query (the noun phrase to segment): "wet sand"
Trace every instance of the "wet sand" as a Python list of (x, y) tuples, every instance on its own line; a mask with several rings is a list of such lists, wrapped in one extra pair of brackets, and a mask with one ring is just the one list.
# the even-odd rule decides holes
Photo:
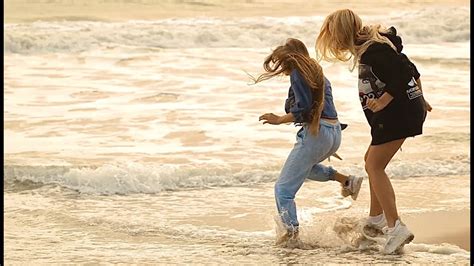
[(457, 211), (435, 211), (406, 216), (403, 220), (410, 225), (410, 229), (414, 232), (416, 232), (415, 236), (414, 243), (428, 243), (432, 244), (451, 243), (464, 249), (470, 251), (470, 210), (461, 210)]

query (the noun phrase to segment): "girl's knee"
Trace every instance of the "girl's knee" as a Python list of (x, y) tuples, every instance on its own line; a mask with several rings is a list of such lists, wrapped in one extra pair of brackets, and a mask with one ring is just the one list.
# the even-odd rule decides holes
[(286, 185), (282, 184), (281, 184), (277, 182), (274, 189), (275, 191), (275, 195), (277, 198), (288, 199), (294, 199), (296, 193), (295, 193), (289, 189)]
[(285, 190), (284, 188), (285, 187), (281, 185), (283, 184), (281, 184), (277, 182), (278, 183), (275, 183), (274, 189), (275, 195), (278, 195), (276, 196), (283, 194)]
[(371, 168), (369, 167), (371, 167), (367, 162), (365, 159), (365, 163), (364, 167), (365, 165), (365, 170), (368, 175), (371, 170)]
[(369, 176), (374, 175), (380, 174), (385, 172), (385, 170), (384, 168), (377, 165), (373, 163), (369, 162), (366, 161), (365, 166), (365, 170), (366, 172)]

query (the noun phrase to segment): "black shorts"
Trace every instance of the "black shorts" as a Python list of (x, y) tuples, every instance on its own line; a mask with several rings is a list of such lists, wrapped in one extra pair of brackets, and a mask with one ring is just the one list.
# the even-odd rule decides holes
[(413, 137), (422, 134), (423, 125), (427, 113), (424, 107), (424, 101), (421, 96), (419, 101), (412, 101), (404, 103), (398, 103), (390, 104), (382, 110), (373, 114), (370, 122), (372, 139), (371, 141), (371, 145), (378, 145), (392, 141), (409, 137)]

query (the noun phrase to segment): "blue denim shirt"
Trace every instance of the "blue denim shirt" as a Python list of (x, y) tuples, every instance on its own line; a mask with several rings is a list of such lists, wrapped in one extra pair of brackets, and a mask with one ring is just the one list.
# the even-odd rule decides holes
[[(307, 85), (304, 79), (298, 71), (295, 68), (290, 75), (290, 81), (291, 85), (289, 89), (288, 96), (285, 103), (285, 113), (292, 113), (295, 119), (294, 123), (298, 125), (309, 121), (312, 108), (313, 100), (312, 92)], [(337, 114), (333, 100), (331, 84), (329, 80), (325, 76), (325, 86), (324, 103), (321, 118), (337, 119)]]

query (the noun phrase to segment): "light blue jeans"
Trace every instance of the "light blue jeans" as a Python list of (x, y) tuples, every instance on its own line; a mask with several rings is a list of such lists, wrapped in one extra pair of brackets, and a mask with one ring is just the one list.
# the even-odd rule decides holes
[(309, 132), (309, 125), (304, 125), (298, 132), (296, 136), (296, 142), (287, 159), (282, 169), (279, 177), (275, 185), (275, 194), (277, 209), (282, 221), (288, 230), (296, 230), (299, 225), (297, 218), (296, 207), (294, 199), (297, 192), (299, 190), (306, 178), (317, 181), (323, 182), (334, 180), (334, 176), (336, 172), (333, 168), (322, 165), (321, 162), (337, 151), (341, 142), (341, 128), (339, 122), (334, 125), (322, 120), (321, 119), (319, 133), (316, 137)]

